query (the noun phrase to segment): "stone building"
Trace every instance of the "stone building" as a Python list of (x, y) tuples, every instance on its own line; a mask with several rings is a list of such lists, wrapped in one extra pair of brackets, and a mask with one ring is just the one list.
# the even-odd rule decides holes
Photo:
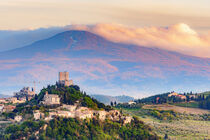
[(0, 98), (0, 103), (8, 103), (10, 102), (6, 99), (8, 98)]
[(44, 113), (42, 113), (38, 110), (35, 110), (33, 113), (34, 119), (36, 120), (40, 120), (43, 116), (44, 118)]
[(19, 122), (23, 119), (22, 116), (18, 115), (19, 116), (15, 116), (14, 120), (17, 122)]
[(19, 92), (15, 92), (14, 94), (14, 98), (15, 96), (18, 100), (22, 101), (28, 99), (28, 100), (32, 99), (35, 95), (36, 94), (34, 90), (34, 88), (31, 89), (31, 91), (29, 87), (23, 87)]
[(69, 80), (69, 72), (59, 72), (59, 79), (58, 84), (65, 86), (68, 86), (73, 85), (73, 80)]
[(3, 109), (3, 112), (9, 112), (13, 111), (16, 107), (17, 106), (9, 105), (5, 105)]
[(45, 105), (59, 105), (60, 103), (60, 99), (58, 95), (54, 94), (48, 94), (47, 90), (43, 99), (43, 102), (41, 102)]
[(130, 105), (135, 104), (137, 103), (133, 101), (129, 101), (128, 104)]
[(12, 97), (8, 98), (8, 101), (13, 104), (22, 103), (24, 103), (26, 100), (26, 98), (19, 98), (19, 99), (18, 101), (17, 97)]
[(0, 113), (2, 113), (4, 108), (4, 104), (0, 104)]
[(172, 97), (173, 96), (179, 98), (183, 100), (186, 100), (186, 96), (184, 95), (179, 94), (175, 92), (173, 92), (169, 94), (168, 97)]
[(175, 92), (170, 92), (172, 93), (168, 94), (168, 97), (175, 96), (179, 95), (179, 94)]

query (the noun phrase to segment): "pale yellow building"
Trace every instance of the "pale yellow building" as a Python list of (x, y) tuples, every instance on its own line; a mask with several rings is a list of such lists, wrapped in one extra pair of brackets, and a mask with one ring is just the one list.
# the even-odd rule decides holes
[(58, 95), (54, 94), (48, 94), (47, 90), (43, 99), (43, 102), (42, 103), (46, 105), (59, 105), (60, 103), (60, 99)]

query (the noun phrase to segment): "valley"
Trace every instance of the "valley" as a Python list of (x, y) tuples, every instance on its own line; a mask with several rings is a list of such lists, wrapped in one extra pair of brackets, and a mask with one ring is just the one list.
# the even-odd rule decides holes
[[(208, 111), (200, 109), (187, 108), (183, 107), (182, 109), (184, 110), (188, 110), (189, 109), (191, 111), (186, 111), (184, 112), (179, 109), (175, 106), (167, 105), (161, 105), (160, 104), (161, 108), (157, 108), (157, 106), (155, 105), (146, 105), (141, 108), (131, 109), (123, 109), (124, 113), (130, 114), (136, 116), (137, 116), (145, 123), (152, 127), (152, 130), (157, 134), (162, 137), (163, 137), (167, 134), (169, 139), (174, 140), (181, 139), (185, 140), (192, 139), (192, 140), (209, 139), (210, 137), (209, 135), (210, 131), (210, 122), (209, 120), (205, 120), (204, 117), (203, 113), (209, 114), (206, 116), (210, 118), (210, 111)], [(154, 110), (158, 109), (162, 110), (162, 109), (166, 111), (169, 110), (169, 111), (173, 110), (177, 114), (171, 119), (167, 119), (167, 118), (169, 114), (166, 114), (166, 118), (161, 119), (157, 118), (152, 115), (147, 113), (148, 109), (150, 110)]]

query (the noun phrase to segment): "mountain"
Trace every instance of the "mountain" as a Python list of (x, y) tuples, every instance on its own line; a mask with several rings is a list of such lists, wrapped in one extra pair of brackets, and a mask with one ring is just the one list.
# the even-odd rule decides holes
[(63, 32), (69, 30), (70, 26), (65, 26), (67, 27), (59, 27), (41, 28), (33, 30), (0, 30), (0, 52), (16, 48), (22, 47), (26, 45), (28, 45), (38, 40), (51, 37), (53, 35), (55, 35), (61, 32)]
[(70, 71), (70, 77), (86, 91), (90, 94), (103, 94), (115, 96), (122, 94), (127, 95), (129, 94), (135, 97), (144, 97), (149, 95), (171, 91), (183, 92), (188, 91), (195, 91), (199, 92), (209, 90), (210, 82), (210, 59), (190, 56), (174, 52), (153, 48), (112, 42), (90, 32), (72, 30), (70, 31), (63, 32), (49, 38), (38, 41), (30, 45), (24, 47), (3, 52), (0, 52), (0, 75), (1, 79), (0, 84), (0, 89), (3, 90), (11, 89), (11, 92), (19, 89), (23, 86), (29, 85), (33, 81), (39, 81), (37, 89), (41, 89), (43, 85), (50, 84), (54, 84), (57, 79), (57, 73), (60, 71)]
[(134, 100), (134, 98), (129, 96), (121, 95), (123, 96), (114, 96), (100, 95), (89, 95), (92, 97), (101, 102), (105, 104), (110, 105), (111, 102), (115, 102), (116, 101), (118, 103), (123, 103), (128, 102), (132, 100)]
[(0, 98), (5, 98), (10, 97), (8, 95), (0, 94)]

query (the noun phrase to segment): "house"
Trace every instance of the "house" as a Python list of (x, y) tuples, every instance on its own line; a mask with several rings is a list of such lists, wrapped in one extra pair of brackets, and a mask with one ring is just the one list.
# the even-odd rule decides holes
[(168, 97), (172, 97), (172, 96), (182, 99), (182, 100), (186, 100), (187, 99), (185, 95), (182, 95), (175, 92), (173, 92), (169, 94)]
[(13, 104), (16, 104), (23, 103), (27, 100), (24, 98), (20, 98), (19, 100), (15, 97), (11, 97), (10, 99), (9, 97), (9, 102)]
[(42, 113), (38, 110), (35, 110), (33, 113), (34, 119), (37, 120), (41, 119), (44, 115), (44, 113)]
[(75, 111), (77, 107), (77, 105), (68, 105), (64, 104), (60, 107), (63, 109), (66, 109), (72, 112), (73, 111)]
[(58, 116), (66, 118), (72, 117), (72, 119), (75, 115), (68, 111), (59, 111), (57, 112)]
[(126, 124), (131, 122), (133, 118), (130, 116), (123, 116), (122, 119), (123, 119), (123, 123)]
[(41, 102), (45, 105), (59, 105), (60, 103), (60, 99), (58, 95), (54, 94), (48, 94), (48, 92), (47, 90), (43, 99), (43, 102)]
[(8, 99), (10, 103), (14, 103), (13, 104), (17, 103), (17, 101), (18, 101), (16, 97), (12, 97)]
[(168, 97), (175, 96), (179, 95), (179, 94), (175, 92), (170, 92), (172, 93), (168, 94)]
[(159, 103), (160, 97), (157, 97), (156, 99), (156, 103)]
[(2, 113), (4, 108), (4, 105), (2, 104), (0, 104), (0, 113)]
[(189, 95), (189, 99), (190, 98), (196, 99), (197, 97), (194, 93), (193, 95)]
[(137, 103), (133, 101), (129, 101), (128, 104), (130, 105), (135, 104)]
[(5, 107), (4, 105), (3, 112), (9, 112), (13, 111), (16, 107), (17, 106), (7, 105)]
[(17, 122), (20, 122), (22, 120), (22, 116), (18, 115), (19, 116), (15, 116), (14, 120)]
[(187, 99), (186, 96), (182, 95), (178, 95), (175, 97), (181, 98), (179, 99), (186, 100)]
[(0, 103), (8, 103), (7, 99), (5, 98), (0, 98)]

